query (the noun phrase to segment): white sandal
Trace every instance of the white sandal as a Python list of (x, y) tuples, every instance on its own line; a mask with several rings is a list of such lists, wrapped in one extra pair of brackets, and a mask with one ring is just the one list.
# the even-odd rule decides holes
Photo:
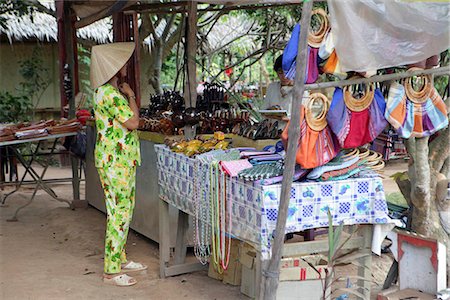
[(103, 277), (104, 284), (105, 283), (122, 287), (135, 285), (138, 282), (133, 277), (129, 276), (126, 274), (121, 274), (111, 278)]
[(123, 272), (132, 272), (143, 271), (147, 269), (148, 268), (146, 265), (139, 263), (131, 261), (122, 266), (122, 268), (121, 268)]

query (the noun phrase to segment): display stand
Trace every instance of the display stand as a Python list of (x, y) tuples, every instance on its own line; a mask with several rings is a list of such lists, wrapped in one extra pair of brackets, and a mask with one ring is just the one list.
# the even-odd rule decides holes
[[(56, 146), (59, 139), (76, 135), (76, 132), (67, 133), (55, 134), (37, 138), (0, 142), (0, 147), (7, 147), (24, 167), (25, 171), (20, 181), (14, 190), (3, 197), (1, 204), (5, 206), (6, 199), (20, 189), (25, 182), (26, 175), (29, 174), (33, 179), (35, 186), (33, 193), (28, 202), (18, 208), (17, 209), (12, 217), (7, 221), (18, 221), (17, 216), (19, 211), (31, 204), (34, 199), (39, 188), (41, 188), (54, 199), (60, 202), (64, 202), (68, 204), (70, 208), (74, 208), (74, 202), (66, 199), (59, 198), (54, 191), (48, 185), (48, 181), (43, 180), (49, 165), (49, 160), (44, 158), (42, 165), (43, 169), (41, 173), (38, 173), (33, 167), (33, 162), (40, 156), (46, 156), (46, 157), (57, 154), (55, 151)], [(79, 185), (80, 179), (77, 170), (78, 160), (74, 156), (72, 159), (72, 169), (74, 170), (72, 178), (64, 180), (66, 181), (70, 180), (73, 186), (74, 200), (79, 200)], [(28, 143), (38, 143), (31, 155), (31, 159), (27, 161), (22, 153), (16, 147)], [(53, 139), (52, 145), (49, 152), (46, 153), (40, 152), (41, 143), (45, 141), (52, 141)], [(63, 180), (59, 180), (60, 183)]]
[[(207, 270), (207, 266), (197, 262), (186, 263), (186, 253), (187, 247), (186, 238), (186, 234), (188, 227), (187, 220), (189, 215), (179, 209), (176, 246), (174, 252), (173, 264), (170, 264), (170, 247), (169, 238), (170, 234), (169, 225), (169, 204), (162, 198), (160, 199), (159, 210), (160, 216), (159, 220), (160, 236), (159, 252), (160, 258), (160, 278), (164, 278), (203, 270)], [(290, 243), (284, 244), (282, 252), (283, 257), (297, 257), (313, 253), (319, 253), (328, 252), (329, 249), (328, 240), (315, 240), (313, 241)], [(369, 224), (367, 225), (351, 225), (361, 227), (357, 236), (351, 238), (342, 246), (342, 250), (348, 250), (371, 251), (372, 243), (373, 226)], [(370, 287), (372, 255), (367, 255), (358, 259), (358, 276), (365, 278), (367, 280), (359, 280), (357, 285), (363, 288), (362, 292), (365, 296), (367, 300), (370, 298)], [(256, 263), (256, 283), (260, 283), (260, 288), (255, 287), (256, 295), (255, 299), (260, 299), (261, 287), (261, 272), (263, 265), (268, 263), (268, 260), (261, 260), (261, 252), (257, 252)]]
[[(333, 182), (324, 182), (294, 183), (292, 187), (290, 209), (295, 212), (288, 218), (286, 233), (328, 226), (326, 207), (333, 209), (333, 224), (341, 223), (361, 227), (357, 234), (343, 245), (343, 251), (356, 249), (371, 252), (373, 224), (384, 224), (388, 222), (387, 209), (381, 178), (362, 178)], [(160, 278), (206, 269), (200, 262), (190, 263), (185, 262), (187, 221), (189, 214), (195, 218), (196, 201), (211, 201), (206, 199), (197, 200), (195, 196), (196, 187), (202, 185), (207, 192), (209, 188), (209, 178), (202, 175), (208, 166), (195, 159), (189, 158), (181, 154), (171, 152), (167, 147), (156, 145), (156, 149), (160, 192), (159, 209), (160, 248)], [(261, 186), (228, 177), (226, 185), (231, 187), (228, 196), (232, 201), (232, 218), (232, 227), (231, 232), (227, 232), (230, 236), (254, 245), (257, 251), (256, 266), (257, 284), (263, 283), (261, 276), (270, 258), (272, 238), (275, 227), (278, 204), (280, 200), (281, 185)], [(283, 244), (282, 257), (300, 256), (328, 251), (328, 239)], [(177, 237), (173, 262), (171, 263), (169, 237), (172, 233), (169, 228), (169, 209), (170, 205), (179, 210), (178, 215)], [(360, 259), (358, 275), (367, 279), (370, 278), (371, 266), (370, 268), (371, 256), (367, 255)], [(364, 288), (362, 292), (370, 294), (370, 284), (361, 279), (360, 286)], [(259, 286), (255, 286), (256, 296), (261, 292)], [(302, 196), (308, 191), (314, 195)]]

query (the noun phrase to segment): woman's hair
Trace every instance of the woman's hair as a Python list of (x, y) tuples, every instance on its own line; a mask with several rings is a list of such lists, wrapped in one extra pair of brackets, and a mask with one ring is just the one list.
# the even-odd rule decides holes
[(281, 71), (282, 69), (282, 61), (283, 55), (279, 55), (281, 56), (278, 56), (274, 63), (274, 66), (273, 67), (275, 72)]

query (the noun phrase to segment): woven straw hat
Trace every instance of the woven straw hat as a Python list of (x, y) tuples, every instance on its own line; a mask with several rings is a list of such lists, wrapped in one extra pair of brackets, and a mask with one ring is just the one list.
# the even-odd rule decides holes
[(107, 82), (116, 75), (119, 70), (125, 65), (132, 55), (136, 45), (132, 42), (121, 42), (119, 43), (114, 43), (99, 45), (92, 47), (91, 57), (90, 76), (91, 86), (94, 90)]

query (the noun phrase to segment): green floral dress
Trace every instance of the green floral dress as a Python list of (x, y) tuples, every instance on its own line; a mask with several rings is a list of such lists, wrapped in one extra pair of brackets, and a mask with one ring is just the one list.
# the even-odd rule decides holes
[(96, 90), (94, 98), (95, 102), (94, 107), (97, 132), (97, 138), (95, 148), (95, 162), (104, 191), (107, 214), (107, 224), (105, 240), (104, 272), (108, 274), (120, 273), (121, 269), (121, 264), (126, 262), (125, 246), (135, 203), (135, 182), (136, 166), (140, 164), (140, 157), (139, 140), (136, 130), (130, 131), (123, 124), (134, 115), (124, 96), (110, 84), (105, 84)]

